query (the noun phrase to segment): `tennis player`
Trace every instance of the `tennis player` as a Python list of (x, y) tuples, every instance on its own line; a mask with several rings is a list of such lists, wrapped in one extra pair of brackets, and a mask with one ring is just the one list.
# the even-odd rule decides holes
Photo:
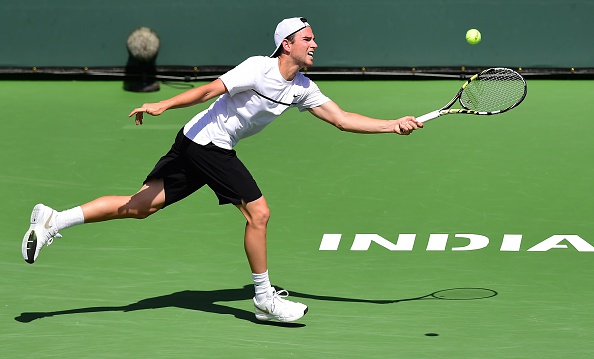
[(206, 185), (217, 195), (220, 204), (234, 204), (246, 218), (244, 245), (255, 287), (254, 309), (257, 320), (275, 320), (286, 322), (298, 320), (308, 311), (306, 305), (286, 299), (287, 291), (277, 291), (270, 283), (267, 264), (266, 233), (270, 212), (266, 201), (253, 177), (237, 156), (233, 148), (242, 139), (257, 133), (289, 108), (295, 107), (302, 111), (306, 111), (344, 131), (359, 133), (392, 133), (406, 135), (423, 126), (414, 117), (408, 116), (393, 120), (376, 119), (345, 111), (323, 94), (316, 84), (299, 72), (303, 67), (312, 66), (317, 45), (311, 28), (306, 19), (297, 17), (285, 19), (279, 23), (274, 34), (276, 48), (270, 57), (258, 56), (249, 58), (211, 83), (189, 90), (171, 98), (157, 103), (148, 103), (132, 111), (128, 117), (134, 117), (137, 125), (142, 125), (144, 114), (156, 116), (167, 110), (191, 106), (216, 98), (212, 105), (192, 118), (178, 133), (170, 150), (156, 164), (137, 193), (127, 196), (105, 196), (73, 208), (59, 212), (42, 204), (35, 205), (31, 215), (30, 227), (23, 237), (22, 250), (25, 261), (32, 263), (37, 260), (40, 250), (61, 236), (58, 231), (76, 225), (125, 218), (144, 218), (184, 198)]

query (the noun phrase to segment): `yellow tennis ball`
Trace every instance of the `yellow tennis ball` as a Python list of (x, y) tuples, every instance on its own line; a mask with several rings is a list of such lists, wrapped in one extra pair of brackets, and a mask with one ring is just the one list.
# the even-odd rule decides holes
[(481, 40), (481, 33), (476, 29), (469, 29), (466, 34), (466, 41), (470, 44), (474, 45), (479, 43)]

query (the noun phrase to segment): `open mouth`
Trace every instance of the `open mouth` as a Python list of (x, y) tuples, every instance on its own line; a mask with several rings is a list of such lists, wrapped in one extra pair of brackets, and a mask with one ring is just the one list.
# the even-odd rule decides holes
[(308, 56), (312, 58), (314, 57), (314, 53), (315, 52), (311, 51), (307, 53)]

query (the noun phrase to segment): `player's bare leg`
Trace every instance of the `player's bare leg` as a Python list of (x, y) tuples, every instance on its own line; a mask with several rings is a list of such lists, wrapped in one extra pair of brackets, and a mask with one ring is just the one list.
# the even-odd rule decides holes
[(252, 273), (264, 273), (267, 269), (267, 257), (266, 242), (267, 224), (270, 216), (270, 212), (266, 201), (264, 197), (263, 197), (249, 203), (244, 203), (237, 206), (243, 214), (247, 221), (245, 229), (244, 244), (245, 250)]
[(277, 292), (275, 288), (271, 286), (268, 275), (266, 242), (267, 224), (270, 217), (270, 212), (264, 196), (257, 200), (247, 203), (243, 203), (237, 206), (244, 215), (247, 221), (245, 231), (244, 244), (245, 250), (252, 273), (255, 286), (254, 309), (257, 320), (276, 320), (284, 322), (290, 322), (300, 319), (308, 310), (307, 306), (301, 303), (291, 301), (284, 299), (289, 293), (283, 290)]
[(131, 196), (104, 196), (82, 205), (81, 206), (84, 216), (84, 222), (89, 223), (126, 218), (132, 218), (141, 219), (145, 218), (159, 210), (163, 207), (165, 200), (164, 184), (162, 179), (151, 179), (135, 194)]
[(60, 238), (61, 236), (58, 231), (77, 224), (97, 222), (123, 218), (145, 218), (154, 213), (163, 207), (165, 198), (163, 179), (151, 179), (136, 194), (129, 196), (106, 196), (98, 198), (81, 206), (76, 207), (59, 213), (52, 208), (38, 203), (31, 212), (30, 226), (22, 241), (22, 253), (25, 261), (31, 264), (35, 262), (42, 248), (52, 243), (54, 238)]

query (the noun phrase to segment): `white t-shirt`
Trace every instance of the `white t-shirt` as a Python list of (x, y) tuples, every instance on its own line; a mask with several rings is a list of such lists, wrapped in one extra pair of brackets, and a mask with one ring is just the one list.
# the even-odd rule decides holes
[(315, 83), (299, 72), (292, 81), (287, 81), (282, 77), (278, 65), (278, 59), (261, 56), (255, 56), (247, 59), (236, 67), (220, 77), (228, 91), (217, 99), (210, 107), (193, 117), (184, 127), (184, 133), (188, 138), (201, 145), (205, 145), (210, 142), (222, 148), (232, 149), (240, 139), (253, 135), (259, 132), (267, 125), (289, 108), (296, 107), (301, 111), (321, 105), (331, 100), (323, 95)]

